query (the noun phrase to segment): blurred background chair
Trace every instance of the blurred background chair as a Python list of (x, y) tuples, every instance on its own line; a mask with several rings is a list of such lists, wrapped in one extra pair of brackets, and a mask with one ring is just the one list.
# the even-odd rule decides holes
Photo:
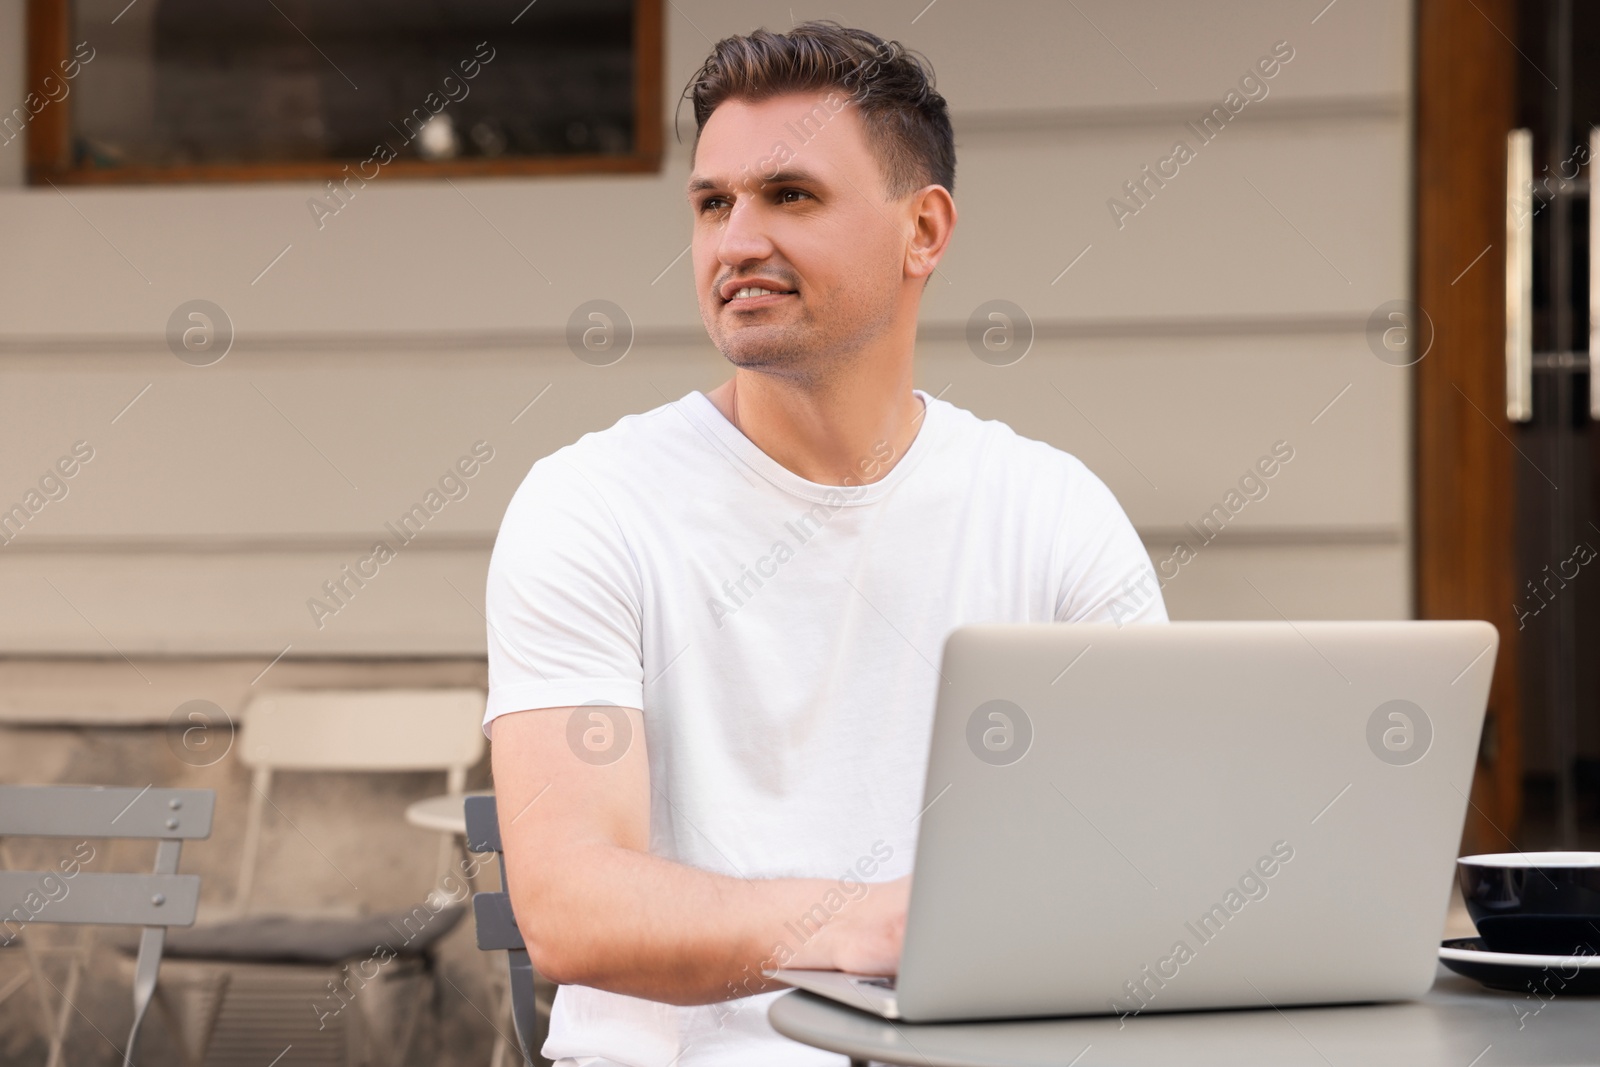
[(258, 910), (253, 903), (259, 887), (290, 872), (264, 870), (260, 860), (268, 808), (293, 827), (273, 797), (280, 773), (444, 772), (449, 793), (462, 793), (468, 771), (483, 756), (483, 693), (477, 689), (277, 691), (256, 696), (241, 714), (238, 754), (253, 776), (235, 899), (213, 922), (204, 919), (167, 947), (181, 981), (169, 982), (162, 997), (197, 1064), (261, 1067), (291, 1045), (300, 1064), (403, 1063), (435, 993), (433, 949), (464, 915), (464, 903), (448, 903), (442, 884), (457, 848), (453, 835), (441, 834), (434, 884), (416, 907), (393, 914), (366, 914), (353, 906), (338, 912)]
[[(526, 1067), (549, 1067), (550, 1061), (540, 1053), (547, 1033), (554, 990), (549, 983), (539, 979), (533, 968), (512, 909), (494, 796), (473, 795), (465, 798), (466, 846), (472, 853), (495, 853), (501, 875), (501, 885), (498, 891), (475, 893), (472, 899), (478, 948), (485, 951), (506, 950), (508, 961), (510, 1006), (514, 1027)], [(494, 1067), (499, 1067), (499, 1046)]]
[[(29, 973), (0, 985), (0, 997), (11, 995), (32, 979), (49, 1047), (48, 1067), (59, 1065), (89, 947), (88, 939), (80, 938), (60, 987), (49, 978), (41, 956), (21, 937), (26, 926), (37, 923), (142, 926), (132, 977), (133, 1019), (122, 1054), (123, 1067), (131, 1067), (143, 1019), (156, 991), (168, 927), (184, 927), (195, 920), (200, 888), (200, 876), (177, 874), (182, 841), (210, 836), (215, 792), (208, 789), (127, 788), (0, 785), (0, 838), (16, 836), (82, 838), (85, 844), (48, 870), (0, 870), (0, 943), (21, 943)], [(87, 839), (154, 839), (157, 843), (153, 874), (92, 872), (82, 869), (95, 855)], [(49, 992), (55, 993), (60, 1003), (53, 1012)]]

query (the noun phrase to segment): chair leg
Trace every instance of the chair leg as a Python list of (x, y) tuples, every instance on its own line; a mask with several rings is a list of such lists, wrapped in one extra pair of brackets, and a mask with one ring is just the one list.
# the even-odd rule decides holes
[[(41, 960), (31, 941), (24, 933), (18, 935), (18, 942), (26, 959), (28, 968), (31, 973), (33, 990), (39, 1012), (38, 1018), (41, 1026), (48, 1027), (48, 1021), (53, 1013), (47, 991), (47, 981)], [(48, 1067), (60, 1067), (60, 1050), (50, 1030), (46, 1029), (44, 1035), (50, 1044)], [(11, 869), (15, 867), (4, 839), (0, 839), (0, 867)]]
[(22, 936), (19, 940), (33, 978), (33, 989), (39, 1011), (38, 1018), (46, 1039), (51, 1044), (47, 1067), (60, 1067), (60, 1052), (56, 1045), (52, 1031), (48, 1029), (49, 1021), (54, 1013), (47, 992), (50, 987), (39, 954), (27, 936)]
[(182, 1067), (201, 1067), (187, 1041), (178, 1012), (174, 1010), (164, 986), (158, 985), (152, 997), (158, 1013), (162, 1017), (169, 1032), (173, 1035), (179, 1051), (179, 1057)]
[(69, 966), (60, 1005), (51, 1038), (50, 1067), (63, 1063), (64, 1047), (79, 986), (93, 939), (93, 928), (87, 926), (80, 929), (77, 939), (77, 945), (71, 950)]
[(140, 1028), (155, 991), (166, 931), (166, 927), (147, 927), (142, 931), (135, 971), (133, 992), (134, 1006), (134, 1015), (123, 1060), (123, 1067), (132, 1067), (135, 1048)]
[(434, 884), (429, 896), (443, 898), (445, 895), (444, 884), (451, 873), (455, 857), (459, 849), (459, 839), (455, 833), (441, 833), (440, 838)]
[(535, 1067), (535, 1057), (540, 1051), (533, 1047), (538, 1029), (533, 970), (529, 956), (525, 949), (512, 949), (507, 951), (514, 1026), (523, 1052), (524, 1067)]
[[(497, 1027), (490, 1067), (505, 1067), (506, 1054), (510, 1046), (510, 1041)], [(508, 985), (501, 992), (500, 1002), (496, 1017), (510, 1024), (514, 1033), (515, 1025), (509, 987)]]
[(407, 1013), (408, 1017), (395, 1044), (394, 1064), (403, 1064), (408, 1059), (420, 1026), (419, 1022), (425, 1011), (432, 1015), (431, 1023), (437, 1033), (437, 1013), (436, 1009), (440, 976), (437, 966), (437, 961), (430, 958), (428, 965), (415, 976), (416, 987), (413, 1010)]
[[(232, 970), (217, 968), (211, 972), (187, 976), (180, 981), (178, 990), (174, 990), (170, 974), (168, 982), (158, 982), (154, 992), (153, 1003), (178, 1047), (181, 1067), (202, 1067), (232, 979)], [(182, 993), (198, 989), (199, 995), (189, 997), (186, 1003)]]

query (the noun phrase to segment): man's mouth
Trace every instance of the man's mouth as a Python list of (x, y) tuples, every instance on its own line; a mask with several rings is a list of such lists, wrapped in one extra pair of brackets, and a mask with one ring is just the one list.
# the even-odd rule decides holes
[(737, 290), (726, 302), (727, 306), (747, 307), (754, 308), (778, 302), (781, 298), (797, 294), (797, 290), (781, 290), (758, 287), (745, 287)]
[(744, 301), (757, 301), (768, 296), (793, 296), (799, 290), (767, 290), (757, 285), (748, 285), (740, 290), (736, 290), (728, 300), (732, 305)]

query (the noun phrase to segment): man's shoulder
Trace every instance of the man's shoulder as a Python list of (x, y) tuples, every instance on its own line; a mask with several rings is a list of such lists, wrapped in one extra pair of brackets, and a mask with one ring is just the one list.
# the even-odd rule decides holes
[(685, 447), (693, 448), (698, 439), (692, 421), (683, 408), (691, 396), (668, 402), (650, 410), (623, 415), (608, 427), (584, 433), (577, 439), (535, 460), (524, 482), (565, 481), (583, 476), (595, 482), (654, 481), (663, 466), (670, 466), (680, 461)]
[(697, 394), (691, 393), (684, 397), (664, 403), (649, 410), (624, 414), (608, 427), (587, 432), (571, 443), (558, 450), (553, 455), (566, 454), (569, 458), (608, 459), (624, 456), (637, 460), (645, 457), (633, 455), (637, 450), (659, 448), (697, 438), (688, 409)]
[(930, 403), (942, 404), (946, 409), (944, 422), (952, 429), (947, 437), (957, 442), (964, 453), (981, 458), (987, 468), (1009, 472), (1028, 479), (1053, 476), (1062, 479), (1064, 485), (1076, 484), (1086, 479), (1098, 481), (1092, 471), (1075, 455), (1046, 441), (1026, 436), (1003, 420), (984, 418), (967, 409), (936, 398), (930, 398)]
[(609, 426), (589, 432), (532, 462), (509, 500), (501, 524), (502, 539), (509, 530), (515, 542), (540, 537), (563, 538), (575, 531), (615, 530), (629, 512), (659, 506), (659, 494), (690, 491), (682, 482), (708, 466), (690, 454), (695, 447), (704, 448), (677, 400), (643, 412), (625, 414)]

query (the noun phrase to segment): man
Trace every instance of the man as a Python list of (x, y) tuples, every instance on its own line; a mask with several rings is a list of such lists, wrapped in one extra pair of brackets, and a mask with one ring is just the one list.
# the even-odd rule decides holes
[(726, 384), (624, 419), (537, 462), (508, 507), (487, 582), (490, 690), (486, 717), (513, 903), (536, 969), (560, 985), (544, 1052), (566, 1067), (840, 1064), (844, 1058), (787, 1041), (766, 1024), (766, 1005), (780, 992), (760, 971), (779, 964), (893, 974), (897, 969), (943, 640), (969, 622), (1112, 620), (1165, 620), (1165, 611), (1141, 543), (1110, 491), (1075, 458), (912, 387), (918, 301), (955, 228), (953, 141), (945, 104), (922, 61), (866, 32), (817, 22), (720, 41), (690, 87), (699, 132), (687, 192), (693, 220), (693, 269), (705, 328), (735, 370)]

